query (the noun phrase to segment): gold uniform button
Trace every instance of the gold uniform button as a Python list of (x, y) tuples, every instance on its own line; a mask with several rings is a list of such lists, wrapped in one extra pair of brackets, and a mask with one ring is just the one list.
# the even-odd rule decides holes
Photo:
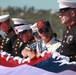
[(65, 39), (67, 37), (65, 34)]
[(11, 47), (14, 48), (14, 46)]
[(69, 29), (71, 28), (70, 26)]
[(69, 31), (66, 32), (69, 33)]
[(2, 45), (4, 44), (3, 42)]
[(62, 49), (60, 53), (63, 53), (63, 51)]
[(28, 44), (25, 46), (29, 46), (29, 44)]
[(17, 48), (14, 49), (17, 50)]
[(63, 44), (62, 47), (64, 47)]
[(19, 42), (16, 43), (19, 44)]
[(5, 36), (4, 39), (6, 38)]
[(17, 48), (17, 43), (16, 46)]
[(4, 42), (4, 40), (1, 41)]
[(62, 42), (65, 43), (65, 41)]
[(17, 51), (14, 53), (17, 54)]

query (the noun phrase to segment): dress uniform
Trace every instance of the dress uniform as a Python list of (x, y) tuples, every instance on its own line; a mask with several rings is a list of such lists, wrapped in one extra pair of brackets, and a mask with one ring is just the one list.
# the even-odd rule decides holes
[[(66, 26), (67, 29), (66, 30), (63, 35), (62, 46), (61, 47), (62, 47), (62, 49), (60, 53), (63, 55), (68, 56), (70, 58), (70, 61), (76, 61), (76, 22), (73, 24), (72, 25), (69, 24), (68, 26)], [(76, 1), (75, 2), (72, 2), (72, 1), (67, 1), (67, 0), (58, 0), (58, 4), (59, 4), (60, 11), (59, 11), (60, 14), (62, 12), (68, 11), (69, 9), (76, 9)], [(65, 16), (65, 15), (63, 14)], [(71, 23), (69, 22), (69, 23)], [(67, 13), (68, 14), (68, 13)], [(76, 21), (76, 20), (75, 20)], [(73, 21), (74, 22), (74, 21)]]
[(22, 57), (20, 53), (21, 53), (21, 51), (25, 46), (25, 44), (22, 39), (18, 36), (21, 28), (19, 27), (22, 26), (23, 26), (27, 24), (27, 21), (23, 19), (19, 18), (12, 18), (12, 20), (14, 23), (14, 24), (13, 28), (17, 36), (17, 37), (13, 44), (12, 49), (13, 47), (12, 55), (14, 56), (18, 56)]
[(13, 28), (16, 34), (18, 34), (18, 26), (26, 25), (27, 23), (27, 21), (23, 19), (19, 18), (12, 18), (12, 20), (14, 24)]
[(18, 56), (23, 57), (21, 55), (21, 51), (25, 46), (25, 44), (22, 39), (21, 39), (17, 37), (17, 38), (14, 43), (12, 47), (13, 48), (12, 55), (14, 56)]
[[(21, 36), (25, 37), (23, 35), (27, 35), (25, 34), (29, 29), (30, 31), (30, 24), (27, 25), (25, 22), (27, 22), (22, 19), (14, 18), (16, 19), (12, 19), (14, 22), (16, 30), (17, 28), (18, 34), (16, 35), (18, 35), (12, 47), (13, 49), (12, 55), (14, 56), (18, 56), (22, 57), (21, 52), (24, 48), (33, 42), (33, 38), (32, 37), (29, 41), (25, 42), (24, 42), (23, 38), (19, 37)], [(27, 37), (28, 35), (29, 35), (28, 33)], [(29, 38), (30, 37), (28, 37), (28, 38)], [(26, 39), (27, 38), (25, 38), (25, 39)]]
[[(76, 23), (75, 25), (71, 27), (70, 25), (69, 28), (65, 31), (63, 36), (62, 47), (61, 54), (65, 55), (70, 57), (71, 61), (75, 60), (76, 62)], [(73, 60), (73, 58), (74, 58), (74, 59)]]
[[(16, 35), (12, 27), (10, 26), (9, 15), (2, 15), (2, 16), (0, 16), (0, 22), (1, 22), (1, 25), (0, 25), (1, 30), (5, 32), (5, 34), (3, 38), (3, 39), (1, 44), (1, 49), (9, 53), (11, 53), (12, 52), (12, 45), (17, 36)], [(4, 28), (4, 25), (6, 27), (5, 29), (3, 29)], [(8, 29), (6, 30), (6, 28)], [(8, 27), (8, 28), (7, 28)], [(6, 30), (6, 31), (5, 30)]]

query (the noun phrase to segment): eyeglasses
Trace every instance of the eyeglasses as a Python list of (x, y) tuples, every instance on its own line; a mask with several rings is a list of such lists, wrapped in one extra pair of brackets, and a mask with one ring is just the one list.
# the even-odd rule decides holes
[(39, 30), (39, 34), (40, 32), (42, 35), (43, 31), (45, 33), (49, 32), (49, 28), (43, 28)]

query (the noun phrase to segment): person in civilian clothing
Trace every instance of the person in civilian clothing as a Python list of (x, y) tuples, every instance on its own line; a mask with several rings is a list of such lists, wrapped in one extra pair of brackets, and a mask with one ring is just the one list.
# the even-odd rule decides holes
[[(37, 29), (38, 33), (41, 38), (41, 40), (38, 40), (36, 44), (36, 50), (37, 54), (36, 55), (38, 58), (43, 55), (43, 53), (47, 52), (50, 53), (54, 53), (56, 51), (60, 51), (60, 49), (61, 43), (54, 38), (53, 35), (53, 31), (51, 26), (49, 22), (50, 21), (43, 20), (41, 20), (37, 22)], [(22, 52), (22, 54), (25, 58), (26, 54), (26, 51), (31, 50), (33, 49), (25, 48)], [(29, 56), (29, 55), (28, 54), (28, 56)]]

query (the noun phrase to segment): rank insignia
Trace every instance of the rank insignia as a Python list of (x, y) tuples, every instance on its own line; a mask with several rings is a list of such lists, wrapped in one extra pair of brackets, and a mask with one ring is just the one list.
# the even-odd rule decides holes
[(20, 42), (19, 48), (20, 47), (21, 47), (23, 43), (24, 42)]
[(67, 42), (68, 44), (73, 40), (73, 36), (71, 35), (70, 34), (67, 38), (66, 44)]

